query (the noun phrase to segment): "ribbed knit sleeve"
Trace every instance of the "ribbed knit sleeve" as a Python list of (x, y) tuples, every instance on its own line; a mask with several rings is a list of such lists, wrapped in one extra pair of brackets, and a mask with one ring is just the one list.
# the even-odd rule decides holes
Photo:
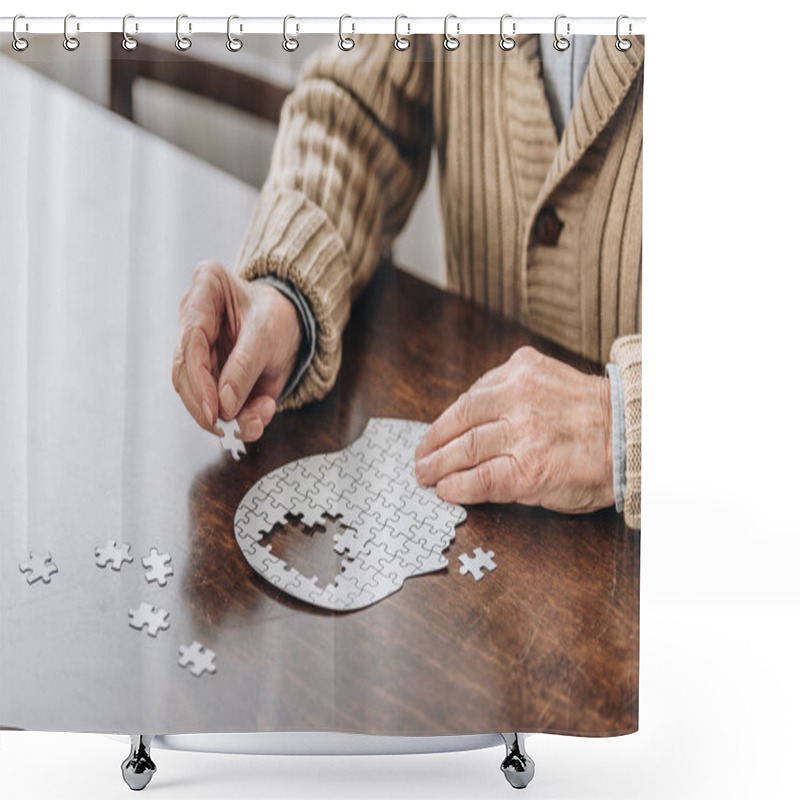
[(294, 408), (324, 396), (334, 384), (342, 360), (341, 339), (354, 300), (372, 276), (382, 256), (407, 219), (426, 178), (432, 144), (431, 81), (431, 46), (428, 36), (411, 37), (411, 47), (401, 53), (394, 48), (394, 36), (367, 36), (358, 38), (354, 50), (343, 53), (335, 47), (318, 52), (306, 63), (300, 82), (283, 107), (269, 173), (249, 223), (237, 260), (236, 271), (246, 279), (272, 274), (295, 285), (309, 303), (317, 324), (317, 345), (313, 359), (301, 382), (282, 402), (278, 408)]
[(615, 340), (610, 353), (610, 361), (618, 365), (621, 373), (624, 403), (626, 446), (626, 483), (624, 509), (625, 522), (630, 527), (638, 530), (641, 526), (641, 428), (642, 406), (642, 336), (638, 334), (621, 337)]

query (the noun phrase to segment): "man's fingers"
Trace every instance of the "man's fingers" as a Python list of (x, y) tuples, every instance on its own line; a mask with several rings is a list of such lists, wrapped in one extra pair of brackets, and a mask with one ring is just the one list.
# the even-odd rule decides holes
[(199, 425), (206, 430), (213, 431), (213, 428), (207, 420), (207, 416), (192, 387), (189, 379), (185, 363), (178, 367), (177, 371), (173, 373), (173, 381), (175, 388), (188, 411)]
[(276, 410), (276, 403), (274, 398), (267, 394), (262, 394), (249, 398), (236, 417), (240, 428), (240, 438), (246, 442), (255, 441), (261, 437), (265, 428), (273, 418)]
[(264, 337), (257, 334), (254, 326), (245, 324), (239, 332), (239, 336), (222, 369), (218, 383), (220, 410), (228, 420), (238, 415), (265, 366), (267, 358), (267, 344)]
[(425, 486), (435, 485), (440, 480), (451, 473), (465, 470), (498, 456), (509, 452), (511, 435), (510, 426), (505, 417), (491, 422), (471, 428), (424, 458), (416, 462), (416, 475), (420, 483)]
[(184, 327), (179, 335), (173, 358), (172, 383), (186, 407), (201, 427), (212, 432), (217, 413), (216, 387), (209, 371), (210, 357), (206, 335), (197, 327)]
[(211, 346), (202, 330), (195, 329), (190, 336), (186, 350), (186, 371), (188, 378), (189, 388), (201, 410), (203, 421), (202, 426), (209, 430), (213, 430), (218, 414), (218, 400), (215, 380), (211, 373)]
[(432, 424), (416, 448), (415, 457), (420, 460), (473, 427), (498, 419), (505, 405), (503, 394), (497, 387), (476, 388), (461, 395), (457, 401), (444, 411), (440, 417)]
[(471, 504), (487, 502), (505, 503), (517, 501), (517, 480), (515, 462), (511, 456), (505, 455), (481, 463), (477, 466), (467, 470), (450, 474), (436, 484), (437, 496), (448, 502), (462, 504)]
[(216, 346), (225, 302), (224, 268), (213, 262), (203, 262), (198, 266), (193, 277), (192, 284), (181, 300), (180, 309), (179, 332), (173, 358), (173, 384), (189, 411), (201, 427), (213, 433), (219, 411), (217, 389), (213, 375), (215, 371)]

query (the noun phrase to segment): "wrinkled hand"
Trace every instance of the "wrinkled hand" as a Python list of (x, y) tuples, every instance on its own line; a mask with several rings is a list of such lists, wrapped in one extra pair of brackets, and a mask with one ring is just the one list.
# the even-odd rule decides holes
[(302, 331), (294, 304), (273, 287), (263, 283), (246, 281), (230, 273), (218, 262), (206, 261), (198, 265), (189, 289), (181, 300), (178, 334), (173, 357), (172, 382), (187, 408), (201, 427), (213, 432), (219, 415), (228, 420), (237, 417), (243, 441), (257, 440), (275, 413), (276, 401), (292, 372), (301, 341)]
[(529, 347), (517, 350), (506, 363), (485, 374), (432, 424), (416, 449), (416, 475), (421, 485), (436, 486), (437, 495), (452, 503), (517, 502), (563, 512), (588, 512), (614, 504), (610, 394), (608, 379), (582, 373)]

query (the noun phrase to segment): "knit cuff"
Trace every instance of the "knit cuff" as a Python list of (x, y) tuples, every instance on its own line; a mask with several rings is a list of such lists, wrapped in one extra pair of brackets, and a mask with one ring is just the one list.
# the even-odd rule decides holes
[(626, 439), (624, 512), (626, 524), (632, 528), (639, 529), (641, 525), (641, 435), (642, 400), (642, 338), (639, 334), (618, 338), (611, 347), (610, 360), (618, 366), (621, 378), (624, 408)]
[(611, 404), (612, 428), (612, 444), (613, 484), (616, 510), (621, 513), (624, 509), (624, 502), (626, 487), (626, 437), (623, 390), (620, 370), (617, 364), (607, 364), (606, 369), (606, 375), (609, 379)]
[(307, 301), (316, 322), (316, 347), (310, 365), (295, 388), (278, 405), (278, 410), (297, 408), (313, 400), (323, 398), (335, 382), (341, 362), (341, 337), (350, 314), (350, 271), (342, 240), (324, 212), (300, 192), (267, 188), (257, 203), (237, 259), (236, 273), (247, 280), (270, 275), (294, 285)]
[(278, 278), (273, 275), (268, 275), (254, 279), (271, 286), (292, 302), (296, 309), (303, 331), (302, 339), (294, 368), (278, 399), (279, 404), (293, 392), (307, 370), (313, 358), (316, 347), (316, 324), (307, 301), (294, 285)]

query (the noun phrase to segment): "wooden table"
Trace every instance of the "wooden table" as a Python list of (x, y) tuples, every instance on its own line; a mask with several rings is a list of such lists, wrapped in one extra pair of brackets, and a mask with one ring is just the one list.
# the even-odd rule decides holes
[[(170, 371), (178, 304), (197, 260), (212, 256), (230, 264), (254, 199), (253, 191), (20, 67), (1, 61), (4, 108), (0, 142), (3, 175), (1, 268), (2, 480), (2, 630), (0, 636), (0, 722), (5, 728), (148, 733), (316, 730), (425, 735), (517, 730), (603, 735), (632, 732), (638, 725), (638, 651), (639, 537), (611, 510), (579, 517), (516, 506), (472, 506), (450, 549), (448, 569), (408, 580), (399, 592), (364, 610), (341, 614), (311, 607), (273, 588), (250, 568), (234, 541), (233, 516), (240, 498), (262, 474), (303, 455), (341, 448), (358, 437), (370, 416), (394, 416), (431, 421), (472, 381), (526, 343), (594, 370), (512, 325), (385, 264), (356, 305), (345, 336), (343, 366), (335, 388), (324, 401), (277, 418), (239, 464), (191, 420), (171, 386)], [(291, 526), (278, 545), (326, 582), (338, 567), (327, 530), (309, 535)], [(197, 678), (177, 665), (177, 647), (195, 639), (217, 651), (217, 673)], [(143, 600), (170, 611), (170, 628), (153, 638), (128, 626), (127, 612)], [(28, 550), (49, 550), (60, 569), (49, 584), (28, 585), (17, 569)], [(172, 553), (176, 574), (164, 589), (145, 582), (139, 559), (153, 546)], [(94, 566), (94, 547), (110, 538), (131, 542), (136, 560), (117, 573)], [(494, 550), (498, 568), (479, 582), (459, 574), (458, 555), (479, 546)], [(45, 126), (57, 109), (61, 128), (57, 136)]]

